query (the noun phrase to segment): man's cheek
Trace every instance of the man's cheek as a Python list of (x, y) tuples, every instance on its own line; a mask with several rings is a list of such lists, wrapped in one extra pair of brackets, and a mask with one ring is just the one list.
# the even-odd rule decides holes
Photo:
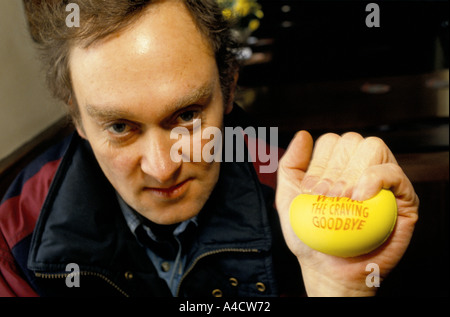
[(126, 154), (126, 152), (124, 153), (108, 152), (110, 153), (100, 153), (97, 158), (98, 161), (107, 175), (111, 182), (120, 181), (124, 181), (129, 178), (134, 174), (136, 174), (139, 168), (139, 165), (135, 157)]

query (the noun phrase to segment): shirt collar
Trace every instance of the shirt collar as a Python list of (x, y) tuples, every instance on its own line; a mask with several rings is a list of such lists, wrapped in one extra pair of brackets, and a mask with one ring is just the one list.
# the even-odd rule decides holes
[[(120, 195), (116, 192), (120, 208), (123, 214), (127, 224), (133, 234), (136, 236), (136, 229), (142, 225), (145, 231), (150, 238), (156, 242), (159, 242), (160, 240), (157, 235), (153, 232), (149, 226), (145, 225), (143, 220), (140, 215), (126, 203)], [(176, 237), (180, 236), (186, 229), (191, 222), (197, 227), (198, 225), (197, 216), (193, 216), (195, 217), (189, 219), (182, 222), (175, 228), (173, 232), (173, 236)]]

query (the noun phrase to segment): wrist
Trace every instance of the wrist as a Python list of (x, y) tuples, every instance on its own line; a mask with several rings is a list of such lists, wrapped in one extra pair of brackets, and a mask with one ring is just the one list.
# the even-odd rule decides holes
[(377, 289), (376, 287), (368, 287), (365, 282), (365, 280), (359, 281), (350, 281), (344, 280), (337, 276), (334, 278), (303, 265), (301, 265), (303, 278), (307, 296), (312, 297), (366, 297), (375, 296)]

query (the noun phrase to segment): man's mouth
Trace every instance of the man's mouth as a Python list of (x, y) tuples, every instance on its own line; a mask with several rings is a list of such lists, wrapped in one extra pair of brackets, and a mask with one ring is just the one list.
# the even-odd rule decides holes
[(158, 187), (145, 187), (144, 190), (148, 191), (162, 198), (167, 199), (173, 199), (178, 198), (183, 195), (186, 191), (190, 182), (193, 179), (189, 178), (179, 183), (169, 187), (160, 188)]

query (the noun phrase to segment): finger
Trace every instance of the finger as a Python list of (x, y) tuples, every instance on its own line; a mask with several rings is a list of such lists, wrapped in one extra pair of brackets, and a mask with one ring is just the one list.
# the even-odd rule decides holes
[(326, 169), (331, 158), (333, 154), (333, 151), (338, 142), (340, 137), (338, 135), (331, 133), (327, 133), (329, 134), (322, 135), (316, 142), (310, 163), (309, 164), (305, 177), (302, 183), (302, 192), (307, 193), (312, 193), (313, 188), (318, 184), (321, 179), (323, 174)]
[(351, 197), (354, 189), (361, 176), (368, 167), (390, 162), (396, 163), (394, 156), (386, 145), (381, 139), (374, 137), (370, 137), (361, 140), (349, 158), (348, 162), (339, 178), (335, 180), (335, 183), (328, 193), (331, 196), (342, 196)]
[(349, 164), (355, 156), (355, 153), (364, 141), (363, 137), (356, 133), (351, 132), (342, 135), (334, 148), (331, 156), (324, 171), (323, 171), (320, 182), (313, 188), (313, 192), (317, 194), (333, 196), (340, 196), (344, 190), (346, 182), (345, 172), (349, 170)]
[(375, 165), (366, 169), (359, 180), (352, 195), (352, 199), (357, 200), (366, 200), (374, 196), (382, 189), (388, 189), (392, 191), (397, 200), (399, 215), (417, 217), (417, 208), (419, 204), (419, 200), (410, 181), (404, 173), (400, 166), (395, 163), (384, 163), (386, 164)]
[(369, 167), (362, 175), (355, 189), (352, 199), (359, 200), (363, 200), (371, 198), (383, 188), (391, 190), (396, 198), (398, 216), (397, 221), (392, 238), (390, 240), (390, 245), (397, 245), (398, 249), (397, 253), (400, 257), (404, 252), (411, 238), (414, 227), (418, 220), (418, 216), (419, 200), (411, 183), (397, 163), (386, 163)]

